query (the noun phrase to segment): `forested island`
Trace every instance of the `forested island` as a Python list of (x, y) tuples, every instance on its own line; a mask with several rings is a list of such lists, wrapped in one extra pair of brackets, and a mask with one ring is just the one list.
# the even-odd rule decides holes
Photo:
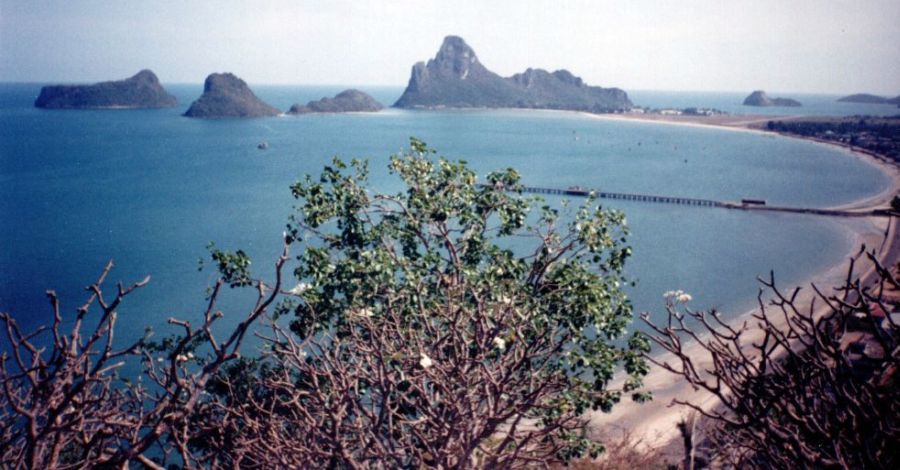
[(205, 118), (231, 118), (235, 117), (246, 118), (273, 116), (280, 115), (280, 111), (259, 99), (244, 81), (230, 73), (215, 73), (208, 76), (205, 81), (203, 94), (193, 103), (184, 115), (188, 117)]
[(857, 94), (849, 95), (836, 100), (839, 102), (874, 104), (891, 104), (900, 105), (900, 95), (892, 98), (879, 96), (870, 94), (860, 93), (862, 94)]
[(746, 97), (742, 104), (746, 106), (752, 106), (767, 107), (771, 106), (790, 107), (799, 107), (803, 105), (798, 101), (790, 98), (770, 97), (762, 90), (756, 90)]
[(294, 104), (287, 113), (291, 114), (326, 113), (361, 112), (376, 112), (383, 109), (383, 105), (367, 94), (359, 90), (353, 89), (348, 89), (338, 94), (332, 98), (324, 97), (317, 101), (310, 101), (305, 106), (298, 104)]
[(176, 98), (165, 90), (161, 85), (156, 75), (150, 70), (144, 69), (128, 79), (116, 81), (109, 81), (88, 85), (56, 85), (43, 87), (34, 104), (37, 108), (60, 109), (122, 108), (160, 108), (176, 106)]
[(625, 91), (618, 88), (604, 88), (586, 85), (582, 79), (565, 70), (558, 70), (552, 73), (542, 69), (529, 68), (524, 72), (508, 77), (501, 77), (481, 64), (474, 51), (461, 37), (447, 35), (434, 59), (418, 63), (413, 66), (407, 89), (393, 106), (402, 108), (523, 108), (572, 110), (596, 112), (613, 112), (631, 108), (632, 104)]

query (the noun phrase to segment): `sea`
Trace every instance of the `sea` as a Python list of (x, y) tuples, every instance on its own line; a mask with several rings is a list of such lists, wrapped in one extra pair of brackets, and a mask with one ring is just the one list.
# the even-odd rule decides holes
[[(288, 116), (256, 119), (198, 120), (181, 116), (202, 91), (202, 84), (166, 85), (180, 102), (175, 108), (152, 110), (45, 110), (32, 107), (42, 84), (0, 84), (0, 311), (11, 313), (27, 331), (48, 322), (52, 315), (44, 292), (51, 288), (60, 295), (64, 313), (71, 316), (86, 298), (85, 286), (93, 282), (110, 259), (116, 264), (109, 281), (130, 283), (151, 275), (151, 283), (131, 296), (119, 310), (118, 338), (137, 338), (148, 326), (165, 335), (170, 316), (199, 322), (215, 272), (197, 269), (211, 240), (222, 249), (243, 249), (253, 258), (253, 273), (270, 278), (285, 224), (295, 205), (288, 187), (306, 174), (318, 175), (333, 157), (369, 159), (373, 191), (397, 191), (400, 183), (387, 170), (389, 156), (404, 149), (413, 135), (451, 159), (464, 159), (482, 176), (496, 169), (517, 168), (528, 185), (557, 188), (576, 186), (612, 191), (727, 200), (754, 198), (782, 205), (820, 207), (840, 205), (881, 193), (890, 184), (877, 168), (837, 148), (790, 138), (706, 128), (603, 120), (572, 112), (524, 110), (385, 110), (379, 113)], [(759, 277), (773, 271), (782, 286), (794, 286), (845, 259), (853, 249), (854, 238), (845, 221), (810, 215), (764, 213), (602, 199), (603, 206), (625, 211), (634, 253), (626, 269), (635, 310), (659, 318), (664, 312), (663, 292), (680, 288), (693, 296), (693, 309), (716, 308), (732, 316), (754, 306)], [(893, 106), (837, 103), (836, 96), (786, 94), (804, 103), (803, 108), (748, 108), (740, 105), (744, 94), (640, 91), (629, 93), (636, 104), (651, 107), (713, 107), (727, 112), (824, 115), (897, 114)], [(255, 94), (279, 109), (337, 93), (346, 87), (254, 86)], [(249, 301), (245, 293), (228, 291), (222, 301), (226, 324), (240, 320)], [(403, 91), (397, 87), (360, 87), (386, 105), (394, 102)]]

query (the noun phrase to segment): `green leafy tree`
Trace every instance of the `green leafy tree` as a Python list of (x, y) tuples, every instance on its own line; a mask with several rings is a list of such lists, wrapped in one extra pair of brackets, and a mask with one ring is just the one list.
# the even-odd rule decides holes
[[(402, 179), (406, 190), (396, 194), (373, 194), (367, 187), (367, 164), (355, 160), (347, 164), (337, 159), (316, 179), (308, 177), (290, 188), (299, 202), (287, 236), (304, 247), (296, 261), (297, 286), (287, 292), (295, 297), (279, 310), (291, 313), (289, 329), (275, 325), (268, 358), (271, 369), (249, 395), (244, 384), (224, 393), (222, 413), (209, 418), (211, 431), (221, 422), (217, 435), (227, 455), (216, 456), (246, 466), (270, 466), (269, 456), (277, 452), (283, 463), (316, 461), (354, 468), (368, 466), (511, 467), (599, 454), (603, 447), (589, 439), (585, 412), (592, 409), (608, 410), (626, 393), (635, 392), (648, 368), (640, 355), (649, 349), (645, 337), (622, 338), (632, 317), (632, 306), (623, 291), (622, 268), (631, 251), (626, 244), (623, 213), (598, 208), (593, 199), (567, 215), (520, 194), (519, 173), (510, 169), (489, 174), (482, 185), (467, 164), (439, 158), (422, 142), (412, 139), (410, 152), (391, 157), (390, 170)], [(612, 390), (608, 383), (622, 365), (630, 376), (623, 390)], [(235, 377), (222, 376), (218, 390), (228, 390)]]
[[(336, 160), (316, 179), (308, 177), (290, 188), (298, 202), (271, 280), (254, 277), (247, 253), (210, 248), (212, 262), (220, 274), (208, 291), (207, 310), (195, 322), (170, 318), (180, 333), (155, 344), (144, 338), (123, 347), (114, 348), (114, 329), (120, 303), (150, 279), (103, 294), (111, 262), (90, 289), (69, 331), (55, 294), (50, 293), (55, 323), (32, 334), (20, 331), (11, 315), (0, 315), (13, 354), (0, 357), (0, 466), (11, 468), (126, 467), (130, 462), (159, 470), (171, 462), (187, 468), (327, 466), (345, 468), (493, 467), (508, 468), (548, 464), (600, 453), (602, 446), (590, 437), (585, 411), (610, 408), (627, 393), (637, 398), (649, 343), (645, 336), (624, 337), (633, 309), (622, 289), (622, 270), (629, 253), (623, 214), (599, 208), (591, 197), (579, 208), (557, 210), (520, 194), (519, 174), (511, 169), (489, 174), (481, 185), (468, 165), (439, 158), (424, 143), (413, 139), (409, 151), (391, 158), (390, 169), (406, 186), (397, 194), (375, 194), (367, 186), (367, 164)], [(256, 301), (229, 329), (214, 326), (225, 315), (218, 303), (225, 287), (252, 291)], [(125, 360), (140, 360), (144, 374), (123, 385), (115, 373)], [(246, 356), (248, 333), (260, 336), (260, 355)], [(623, 367), (629, 377), (621, 389), (610, 388), (612, 375)], [(284, 272), (292, 266), (296, 279), (287, 284)]]

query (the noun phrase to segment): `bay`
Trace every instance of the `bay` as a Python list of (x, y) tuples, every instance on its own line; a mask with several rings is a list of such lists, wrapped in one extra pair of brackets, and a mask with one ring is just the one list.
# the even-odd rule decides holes
[[(526, 184), (561, 188), (576, 185), (607, 190), (730, 200), (751, 197), (785, 205), (829, 207), (871, 196), (887, 188), (888, 180), (874, 167), (833, 148), (798, 140), (713, 129), (597, 120), (579, 113), (508, 110), (385, 111), (373, 114), (313, 115), (244, 120), (194, 120), (180, 116), (202, 89), (201, 85), (167, 85), (180, 101), (176, 108), (157, 110), (42, 110), (31, 107), (41, 84), (0, 84), (0, 310), (10, 312), (29, 329), (50, 318), (43, 290), (56, 288), (70, 313), (84, 300), (83, 287), (92, 281), (110, 258), (118, 265), (111, 279), (132, 282), (150, 273), (152, 281), (120, 310), (122, 336), (134, 337), (150, 325), (162, 330), (169, 315), (198, 320), (213, 273), (196, 269), (209, 241), (228, 249), (244, 248), (254, 258), (254, 272), (268, 276), (280, 246), (280, 236), (293, 202), (287, 187), (305, 174), (317, 175), (333, 156), (369, 158), (374, 189), (390, 191), (399, 187), (386, 170), (389, 155), (406, 146), (411, 135), (421, 139), (451, 159), (466, 159), (481, 176), (494, 169), (517, 167)], [(754, 278), (774, 270), (786, 286), (799, 283), (845, 258), (853, 248), (852, 232), (841, 222), (821, 217), (754, 213), (669, 205), (601, 201), (627, 213), (635, 255), (626, 268), (637, 285), (629, 290), (637, 310), (662, 312), (662, 291), (681, 288), (693, 294), (696, 308), (717, 307), (733, 314), (752, 306), (758, 288)], [(258, 95), (279, 109), (337, 93), (345, 87), (253, 86)], [(632, 95), (637, 104), (662, 107), (677, 101), (705, 107), (724, 99), (718, 94), (666, 94)], [(363, 88), (387, 105), (403, 91), (397, 88)], [(224, 305), (233, 320), (247, 299), (230, 295)], [(259, 142), (270, 144), (266, 152), (256, 149)]]

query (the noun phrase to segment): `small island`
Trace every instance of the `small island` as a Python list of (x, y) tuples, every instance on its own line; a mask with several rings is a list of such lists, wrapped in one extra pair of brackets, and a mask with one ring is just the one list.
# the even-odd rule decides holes
[(870, 94), (861, 93), (859, 94), (855, 94), (843, 97), (837, 100), (839, 102), (860, 103), (869, 104), (895, 104), (900, 105), (900, 95), (893, 98), (884, 97)]
[(800, 102), (796, 100), (788, 98), (773, 98), (768, 96), (765, 91), (760, 90), (756, 90), (749, 95), (743, 102), (743, 105), (747, 106), (770, 107), (768, 106), (787, 107), (799, 107), (803, 105)]
[(383, 105), (369, 95), (361, 91), (354, 89), (348, 89), (338, 94), (333, 98), (324, 97), (317, 101), (311, 101), (304, 106), (299, 104), (294, 104), (287, 113), (291, 114), (326, 113), (365, 112), (376, 112), (383, 109)]
[(205, 81), (203, 94), (195, 101), (183, 116), (199, 118), (249, 118), (275, 116), (281, 113), (275, 108), (262, 101), (253, 93), (245, 82), (231, 73), (215, 73), (208, 76)]
[(34, 107), (50, 109), (101, 109), (130, 108), (160, 108), (171, 107), (177, 104), (175, 97), (167, 92), (161, 85), (156, 75), (150, 70), (142, 70), (135, 75), (127, 79), (116, 81), (109, 81), (88, 85), (56, 85), (43, 87), (38, 97), (34, 103)]
[(413, 66), (407, 89), (393, 106), (401, 108), (522, 108), (571, 110), (595, 112), (614, 112), (628, 109), (633, 106), (625, 91), (618, 88), (604, 88), (586, 85), (582, 79), (565, 70), (558, 70), (552, 73), (542, 69), (529, 68), (524, 72), (508, 77), (501, 77), (480, 63), (474, 51), (461, 37), (447, 35), (434, 59), (417, 63)]

